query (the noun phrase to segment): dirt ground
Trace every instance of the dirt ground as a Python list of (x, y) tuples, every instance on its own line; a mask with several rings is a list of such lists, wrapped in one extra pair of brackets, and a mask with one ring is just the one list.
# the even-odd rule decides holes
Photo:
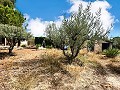
[(25, 49), (19, 50), (15, 49), (14, 51), (15, 55), (14, 56), (10, 56), (7, 54), (8, 50), (1, 50), (0, 53), (0, 90), (120, 90), (120, 56), (117, 57), (112, 59), (108, 58), (101, 54), (89, 53), (80, 53), (77, 58), (83, 63), (82, 66), (75, 64), (74, 63), (70, 65), (65, 63), (65, 58), (60, 50), (52, 49), (37, 50), (33, 49)]

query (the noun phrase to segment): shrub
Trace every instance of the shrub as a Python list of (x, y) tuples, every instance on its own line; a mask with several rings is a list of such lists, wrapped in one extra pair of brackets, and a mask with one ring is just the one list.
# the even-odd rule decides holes
[(52, 46), (48, 45), (45, 47), (50, 49), (54, 46), (50, 45)]
[(20, 46), (23, 47), (23, 48), (27, 46), (24, 44)]
[(36, 49), (38, 49), (41, 45), (42, 44), (36, 44)]
[(103, 52), (107, 57), (112, 58), (116, 57), (119, 53), (120, 53), (118, 49), (108, 49)]

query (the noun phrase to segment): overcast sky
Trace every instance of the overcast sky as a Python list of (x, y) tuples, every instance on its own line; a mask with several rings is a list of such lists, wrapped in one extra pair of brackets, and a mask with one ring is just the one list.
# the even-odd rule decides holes
[(111, 30), (110, 37), (120, 36), (120, 0), (21, 0), (17, 0), (16, 7), (27, 19), (28, 26), (27, 29), (31, 31), (34, 36), (42, 36), (44, 35), (44, 31), (46, 27), (47, 24), (54, 21), (59, 26), (61, 23), (64, 14), (68, 14), (72, 12), (77, 12), (79, 4), (82, 4), (84, 8), (85, 7), (86, 7), (88, 3), (89, 2), (91, 1), (92, 5), (91, 10), (93, 13), (97, 11), (98, 11), (99, 8), (101, 8), (101, 20), (103, 24), (104, 29), (106, 29), (111, 26), (112, 23), (114, 23), (113, 28), (113, 30)]

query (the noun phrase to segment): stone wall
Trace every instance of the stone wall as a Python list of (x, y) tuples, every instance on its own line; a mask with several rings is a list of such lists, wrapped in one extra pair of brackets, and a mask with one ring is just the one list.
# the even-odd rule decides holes
[(97, 41), (95, 41), (94, 50), (95, 53), (98, 53), (102, 52), (102, 43)]
[(111, 42), (99, 41), (100, 42), (96, 41), (95, 40), (94, 51), (96, 53), (101, 53), (103, 50), (103, 43), (109, 44), (110, 45), (105, 48), (105, 49), (112, 48), (112, 43)]

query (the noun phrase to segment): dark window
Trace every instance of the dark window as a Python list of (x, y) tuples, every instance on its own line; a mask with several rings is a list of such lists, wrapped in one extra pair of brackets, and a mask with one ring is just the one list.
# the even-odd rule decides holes
[(102, 43), (102, 51), (109, 48), (110, 47), (110, 43)]

